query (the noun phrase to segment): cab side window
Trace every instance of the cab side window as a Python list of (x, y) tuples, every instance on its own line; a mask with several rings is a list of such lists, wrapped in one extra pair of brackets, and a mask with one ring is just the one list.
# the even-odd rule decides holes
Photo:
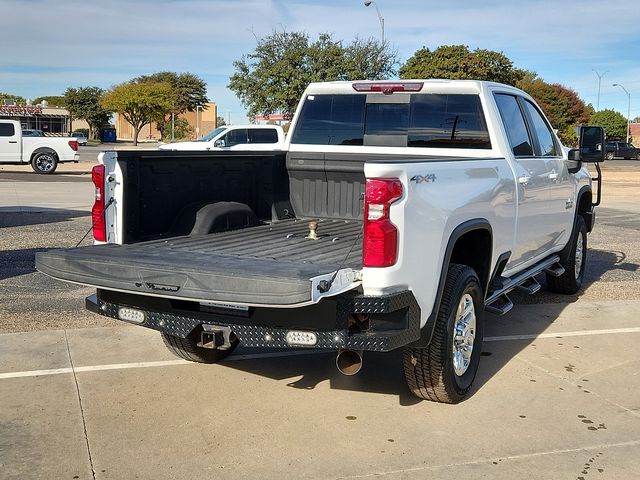
[(249, 142), (256, 144), (264, 144), (277, 143), (278, 139), (277, 130), (272, 128), (264, 128), (262, 129), (249, 129)]
[(13, 137), (15, 134), (15, 128), (13, 124), (9, 123), (0, 123), (0, 137)]
[(515, 156), (533, 156), (533, 150), (532, 143), (523, 114), (519, 106), (515, 96), (507, 94), (495, 94), (496, 103), (512, 149)]
[(225, 147), (231, 147), (240, 144), (244, 144), (248, 143), (247, 133), (247, 129), (236, 129), (229, 131), (223, 138)]
[(556, 145), (550, 128), (536, 107), (532, 103), (527, 100), (523, 102), (531, 120), (532, 128), (533, 132), (537, 138), (536, 156), (549, 157), (554, 157), (558, 155)]

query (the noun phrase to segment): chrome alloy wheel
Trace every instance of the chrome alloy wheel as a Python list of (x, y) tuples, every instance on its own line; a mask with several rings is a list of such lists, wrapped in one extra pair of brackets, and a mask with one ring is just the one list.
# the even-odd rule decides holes
[(578, 279), (580, 275), (584, 257), (584, 251), (583, 247), (584, 243), (583, 233), (579, 232), (576, 245), (574, 265), (575, 265), (575, 278)]
[(467, 293), (462, 296), (457, 309), (453, 332), (453, 342), (452, 357), (455, 374), (460, 377), (466, 372), (471, 362), (472, 353), (475, 339), (476, 321), (475, 309), (472, 296)]
[(36, 161), (36, 165), (37, 169), (43, 172), (48, 172), (53, 168), (54, 164), (54, 159), (51, 155), (47, 154), (42, 154), (37, 157)]

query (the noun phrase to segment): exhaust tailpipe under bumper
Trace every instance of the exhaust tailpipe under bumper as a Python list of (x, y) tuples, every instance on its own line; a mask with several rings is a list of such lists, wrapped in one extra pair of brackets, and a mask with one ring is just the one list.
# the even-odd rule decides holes
[(339, 372), (347, 376), (351, 376), (356, 374), (361, 370), (363, 359), (363, 352), (354, 350), (345, 350), (341, 349), (338, 353), (336, 359), (336, 366)]

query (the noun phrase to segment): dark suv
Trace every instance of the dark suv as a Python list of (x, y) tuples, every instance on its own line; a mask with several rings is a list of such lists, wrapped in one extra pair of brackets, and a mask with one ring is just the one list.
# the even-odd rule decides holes
[(616, 157), (628, 159), (634, 158), (635, 159), (640, 160), (640, 149), (629, 143), (623, 142), (608, 142), (606, 145), (606, 158), (610, 160)]

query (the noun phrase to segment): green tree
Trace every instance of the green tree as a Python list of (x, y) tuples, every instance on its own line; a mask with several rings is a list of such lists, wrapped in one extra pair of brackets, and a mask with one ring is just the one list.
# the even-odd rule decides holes
[(216, 127), (220, 127), (226, 125), (226, 123), (225, 118), (221, 116), (217, 116), (216, 119)]
[(597, 112), (592, 115), (589, 121), (590, 124), (604, 127), (608, 140), (622, 140), (626, 139), (627, 129), (627, 119), (620, 113), (612, 109), (606, 109)]
[(22, 105), (26, 104), (26, 100), (25, 98), (20, 96), (7, 93), (4, 93), (0, 92), (0, 104), (3, 104), (5, 100), (15, 101), (18, 105), (22, 104)]
[[(195, 111), (198, 105), (206, 109), (208, 100), (206, 93), (207, 90), (205, 81), (193, 73), (179, 73), (168, 71), (164, 71), (138, 77), (133, 80), (134, 83), (165, 83), (171, 86), (171, 105), (168, 110), (158, 113), (153, 120), (164, 139), (167, 135), (167, 131), (170, 127), (170, 120), (172, 111), (176, 116), (187, 111)], [(175, 123), (174, 126), (174, 137), (178, 138), (175, 132)]]
[(397, 62), (397, 55), (389, 50), (388, 46), (375, 49), (370, 45), (374, 42), (356, 39), (347, 48), (329, 34), (322, 34), (313, 42), (305, 32), (293, 32), (281, 31), (258, 40), (255, 49), (234, 62), (235, 73), (230, 77), (229, 88), (234, 91), (249, 111), (250, 119), (259, 114), (267, 115), (281, 113), (289, 117), (293, 114), (301, 96), (308, 84), (315, 81), (325, 81), (379, 78), (385, 78), (392, 72)]
[(557, 129), (563, 142), (568, 145), (574, 145), (577, 141), (575, 130), (576, 125), (589, 122), (591, 111), (579, 97), (576, 92), (560, 84), (550, 84), (541, 79), (533, 72), (526, 71), (515, 86), (530, 94), (542, 109), (553, 127)]
[(148, 124), (161, 113), (170, 110), (172, 106), (172, 87), (167, 83), (134, 83), (128, 82), (116, 86), (104, 94), (101, 100), (101, 104), (104, 109), (116, 112), (122, 115), (125, 119), (134, 128), (134, 145), (137, 145), (139, 133), (142, 127)]
[(89, 87), (67, 88), (64, 94), (64, 104), (73, 118), (82, 119), (86, 121), (89, 126), (89, 138), (95, 138), (100, 128), (109, 123), (112, 112), (101, 105), (100, 101), (105, 91), (98, 87), (93, 86)]
[(522, 77), (523, 71), (515, 68), (511, 60), (502, 53), (489, 50), (479, 49), (472, 51), (466, 45), (443, 45), (432, 51), (425, 47), (417, 51), (399, 68), (399, 76), (404, 79), (417, 78), (423, 78), (466, 79), (492, 81), (513, 85)]
[[(176, 118), (174, 122), (174, 140), (179, 141), (187, 140), (191, 138), (194, 132), (194, 130), (187, 120), (184, 118)], [(169, 129), (166, 129), (165, 136), (162, 137), (163, 141), (167, 142), (171, 140), (171, 133)]]
[(39, 104), (43, 101), (47, 102), (49, 106), (54, 107), (60, 107), (65, 108), (65, 100), (64, 96), (41, 96), (33, 99), (32, 103), (35, 105)]

